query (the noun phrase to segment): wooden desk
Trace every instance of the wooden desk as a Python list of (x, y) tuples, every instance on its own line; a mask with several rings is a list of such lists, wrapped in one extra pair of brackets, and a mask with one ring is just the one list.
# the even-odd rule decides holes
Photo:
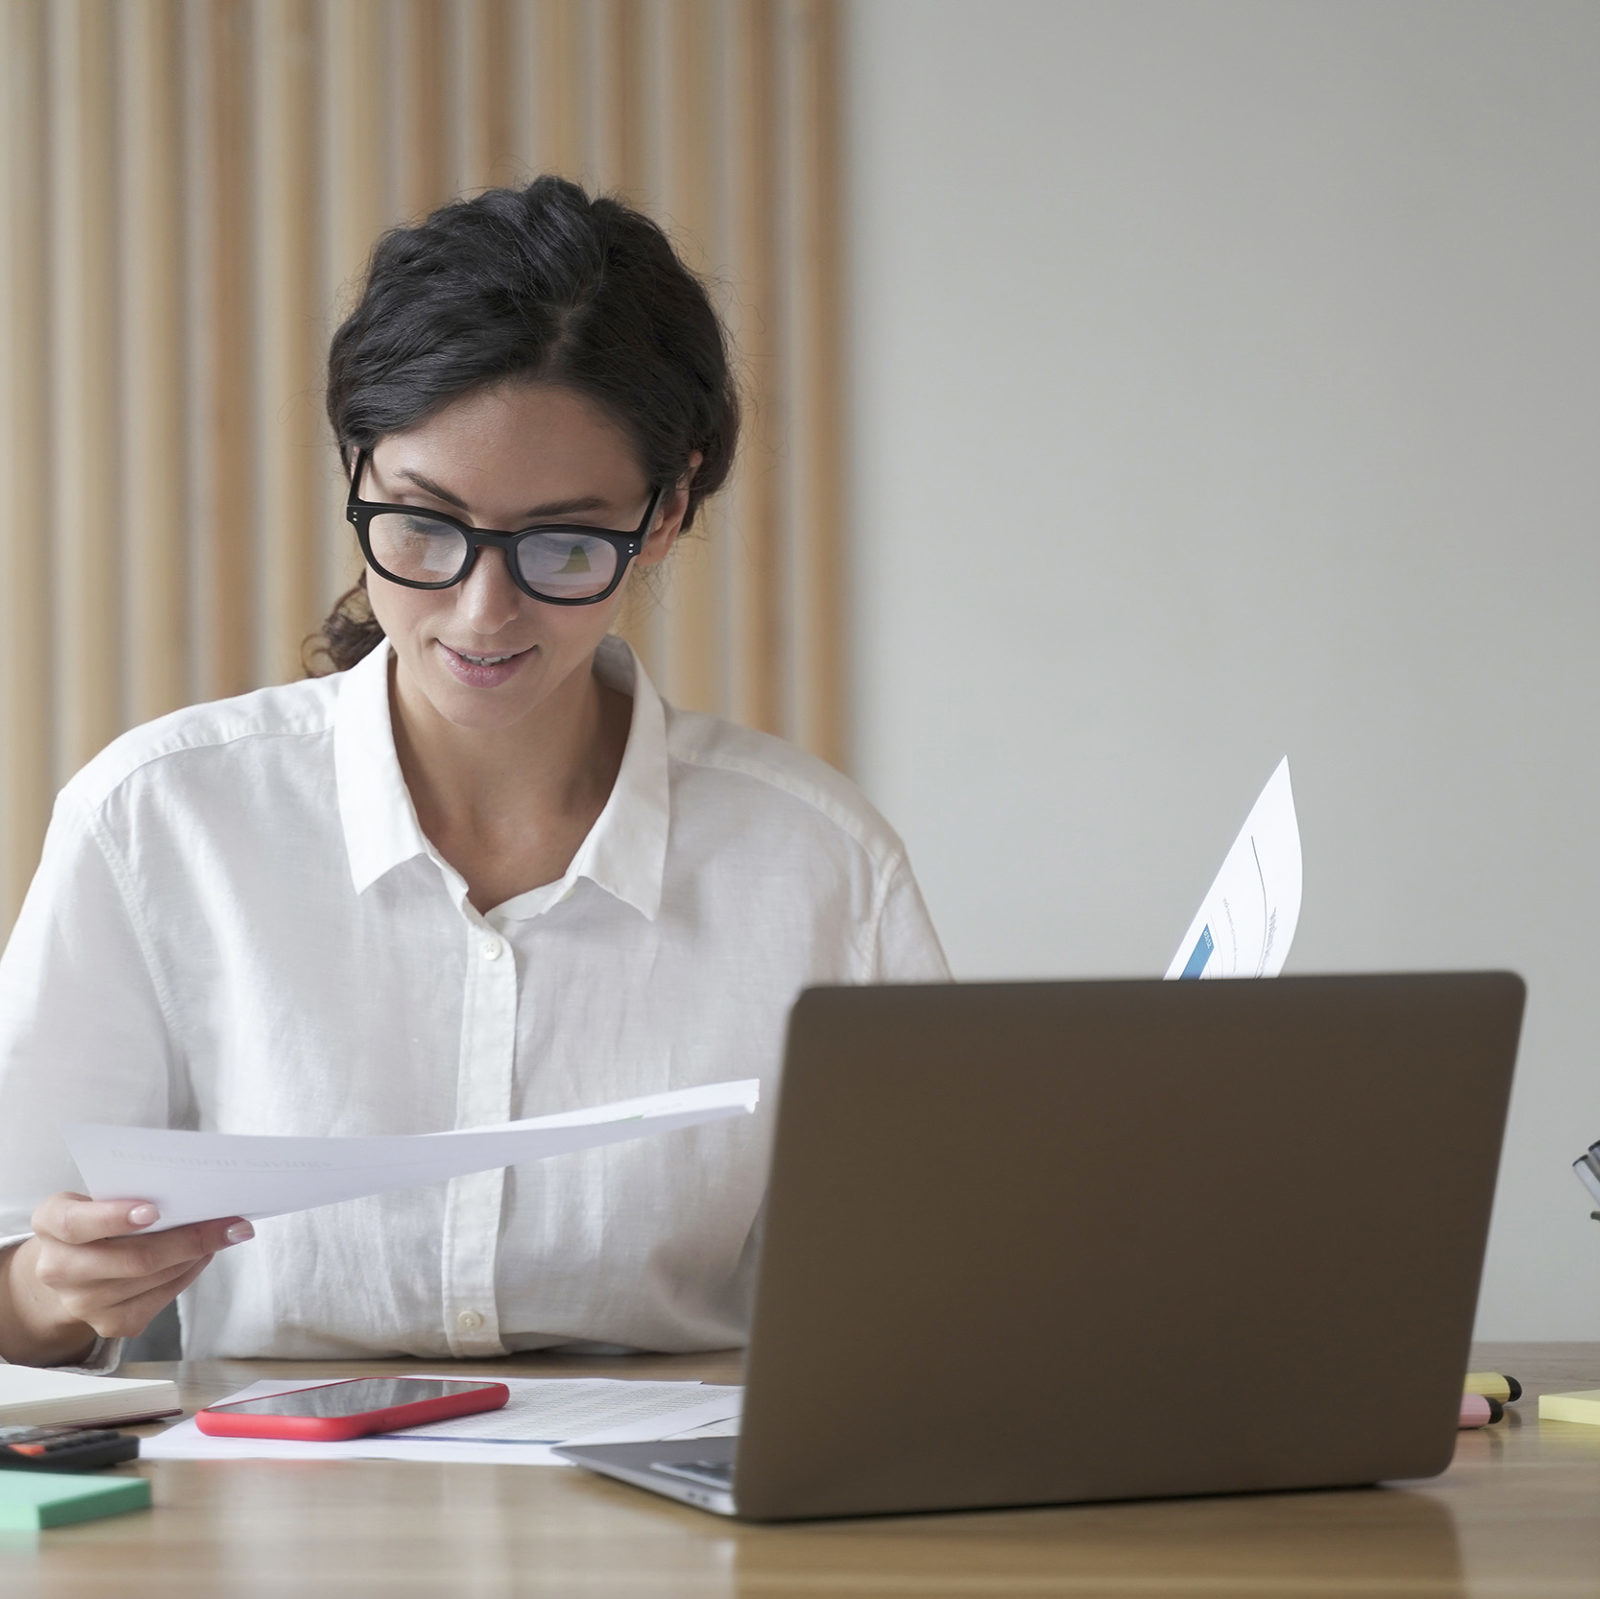
[[(1474, 1365), (1518, 1374), (1530, 1392), (1499, 1427), (1461, 1434), (1454, 1465), (1441, 1477), (1415, 1487), (764, 1527), (743, 1527), (572, 1469), (388, 1463), (152, 1462), (140, 1468), (153, 1482), (156, 1509), (0, 1544), (0, 1595), (8, 1599), (68, 1599), (72, 1596), (199, 1596), (442, 1595), (504, 1599), (517, 1595), (797, 1599), (815, 1596), (1007, 1596), (1113, 1594), (1120, 1599), (1180, 1595), (1567, 1595), (1600, 1593), (1600, 1428), (1538, 1422), (1533, 1397), (1542, 1389), (1600, 1386), (1600, 1344), (1482, 1346)], [(736, 1379), (736, 1356), (618, 1361), (530, 1358), (466, 1371)], [(211, 1363), (179, 1369), (189, 1404), (208, 1402), (262, 1376), (328, 1375), (328, 1366)], [(395, 1363), (350, 1365), (348, 1375), (407, 1369)]]

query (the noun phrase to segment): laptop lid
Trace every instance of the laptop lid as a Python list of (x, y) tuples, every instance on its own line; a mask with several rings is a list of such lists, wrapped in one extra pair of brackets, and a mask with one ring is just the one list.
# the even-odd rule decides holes
[(1233, 983), (1084, 982), (813, 989), (800, 997), (791, 1017), (735, 1477), (736, 1513), (759, 1520), (1354, 1484), (1437, 1473), (1451, 1459), (1524, 994), (1514, 974), (1309, 977)]

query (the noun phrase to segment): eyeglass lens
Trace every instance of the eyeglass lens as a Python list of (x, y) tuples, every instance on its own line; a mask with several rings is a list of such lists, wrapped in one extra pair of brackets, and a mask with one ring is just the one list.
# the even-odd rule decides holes
[[(582, 599), (602, 592), (616, 573), (618, 554), (612, 542), (571, 530), (532, 533), (520, 539), (512, 554), (521, 578), (533, 592), (557, 599)], [(368, 524), (368, 539), (374, 560), (381, 570), (401, 580), (435, 584), (447, 583), (459, 575), (469, 555), (468, 542), (456, 527), (425, 515), (384, 512), (373, 516)]]

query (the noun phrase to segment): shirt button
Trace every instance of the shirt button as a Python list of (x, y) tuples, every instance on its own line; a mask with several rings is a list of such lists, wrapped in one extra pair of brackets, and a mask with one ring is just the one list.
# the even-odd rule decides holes
[(483, 1324), (484, 1318), (480, 1313), (474, 1310), (464, 1310), (457, 1315), (457, 1324), (463, 1331), (472, 1332), (478, 1330)]
[(504, 951), (504, 942), (497, 938), (489, 938), (482, 943), (482, 953), (485, 958), (491, 960), (498, 959)]

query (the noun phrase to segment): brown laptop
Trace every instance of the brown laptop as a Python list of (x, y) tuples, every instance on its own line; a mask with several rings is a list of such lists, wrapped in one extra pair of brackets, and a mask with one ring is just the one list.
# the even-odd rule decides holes
[(568, 1448), (569, 1459), (688, 1502), (749, 1519), (787, 1519), (1364, 1484), (1437, 1474), (1452, 1454), (1524, 996), (1523, 981), (1507, 972), (1282, 978), (1262, 981), (973, 984), (809, 990), (791, 1014), (740, 1438)]

